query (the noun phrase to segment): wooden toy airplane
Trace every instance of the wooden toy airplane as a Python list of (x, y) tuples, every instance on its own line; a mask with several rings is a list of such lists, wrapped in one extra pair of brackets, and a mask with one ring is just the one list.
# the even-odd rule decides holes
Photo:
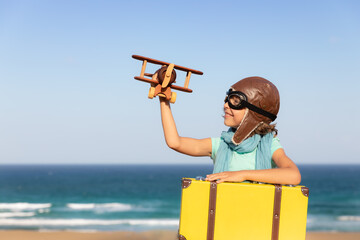
[[(143, 61), (140, 76), (135, 76), (134, 79), (150, 83), (151, 85), (148, 96), (151, 99), (157, 96), (167, 98), (165, 99), (170, 100), (171, 103), (175, 103), (176, 99), (176, 92), (172, 92), (171, 89), (177, 90), (190, 93), (193, 91), (188, 88), (190, 78), (192, 73), (200, 75), (203, 75), (203, 72), (196, 70), (176, 65), (172, 63), (169, 63), (149, 58), (137, 55), (132, 55), (133, 58), (138, 60)], [(176, 78), (176, 74), (175, 69), (187, 72), (185, 80), (184, 87), (174, 85)], [(161, 65), (163, 66), (153, 74), (149, 73), (145, 73), (147, 62), (154, 64)]]

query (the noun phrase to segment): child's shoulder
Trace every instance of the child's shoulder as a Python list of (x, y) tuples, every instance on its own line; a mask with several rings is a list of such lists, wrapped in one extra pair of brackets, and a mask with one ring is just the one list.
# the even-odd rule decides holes
[(281, 144), (280, 143), (280, 139), (276, 136), (278, 135), (275, 135), (272, 140), (271, 149), (272, 154), (278, 149), (283, 148)]

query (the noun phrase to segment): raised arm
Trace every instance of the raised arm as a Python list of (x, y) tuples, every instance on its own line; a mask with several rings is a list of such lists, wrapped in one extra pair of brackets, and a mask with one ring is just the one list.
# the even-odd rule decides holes
[(197, 139), (179, 136), (173, 116), (171, 110), (169, 102), (165, 98), (159, 97), (160, 101), (161, 113), (162, 124), (164, 132), (165, 141), (170, 148), (181, 153), (193, 156), (210, 156), (212, 151), (211, 146), (212, 146), (210, 138), (201, 139)]

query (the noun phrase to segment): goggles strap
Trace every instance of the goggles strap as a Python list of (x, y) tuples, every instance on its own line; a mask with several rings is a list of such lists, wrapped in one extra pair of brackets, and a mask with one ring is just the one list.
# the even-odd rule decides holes
[(277, 116), (260, 108), (256, 107), (256, 106), (251, 104), (248, 102), (243, 100), (242, 102), (241, 100), (241, 105), (248, 108), (249, 109), (253, 111), (269, 118), (273, 121), (277, 118)]

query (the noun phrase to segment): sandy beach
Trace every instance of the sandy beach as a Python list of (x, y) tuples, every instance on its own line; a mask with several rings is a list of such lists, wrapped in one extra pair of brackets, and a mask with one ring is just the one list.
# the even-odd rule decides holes
[[(25, 231), (0, 231), (0, 240), (62, 240), (64, 239), (69, 240), (136, 240), (173, 240), (177, 239), (177, 231), (163, 231), (134, 232), (99, 232), (93, 233), (71, 232), (62, 231), (58, 232), (47, 232)], [(306, 240), (360, 240), (360, 232), (352, 233), (344, 233), (322, 232), (308, 232), (307, 235)]]

